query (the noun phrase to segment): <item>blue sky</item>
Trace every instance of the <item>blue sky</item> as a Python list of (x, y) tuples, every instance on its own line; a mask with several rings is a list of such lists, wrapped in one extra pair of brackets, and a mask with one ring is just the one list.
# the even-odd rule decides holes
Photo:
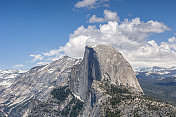
[[(90, 26), (95, 25), (98, 30), (99, 28), (99, 24), (103, 25), (109, 23), (109, 19), (105, 20), (105, 19), (101, 22), (96, 22), (90, 23), (90, 19), (94, 14), (98, 18), (103, 18), (105, 10), (116, 13), (120, 20), (121, 21), (115, 21), (121, 23), (126, 19), (131, 20), (139, 16), (141, 22), (156, 21), (164, 24), (168, 28), (162, 29), (165, 30), (160, 32), (154, 31), (156, 32), (151, 34), (147, 32), (147, 37), (144, 41), (149, 41), (154, 40), (159, 47), (162, 42), (168, 42), (168, 38), (174, 38), (176, 33), (176, 17), (175, 13), (176, 9), (176, 0), (98, 0), (91, 4), (80, 6), (79, 2), (85, 2), (86, 0), (32, 0), (0, 0), (0, 69), (17, 69), (15, 68), (28, 69), (34, 66), (40, 62), (50, 62), (50, 60), (40, 53), (46, 53), (51, 51), (49, 50), (58, 50), (57, 57), (59, 57), (64, 53), (64, 55), (69, 55), (65, 48), (64, 52), (57, 49), (60, 47), (66, 47), (65, 44), (67, 44), (71, 38), (76, 38), (74, 33), (78, 28), (82, 26), (86, 29), (90, 24)], [(38, 59), (34, 60), (32, 55), (42, 55), (42, 57)], [(175, 51), (173, 48), (176, 46), (173, 43), (171, 50)], [(175, 59), (175, 55), (173, 55), (171, 60), (173, 61)], [(128, 58), (133, 62), (133, 58)], [(50, 58), (53, 56), (46, 56)], [(70, 36), (71, 33), (74, 36)], [(146, 56), (146, 60), (149, 56)], [(162, 55), (157, 53), (155, 54)], [(79, 43), (79, 39), (77, 42)]]

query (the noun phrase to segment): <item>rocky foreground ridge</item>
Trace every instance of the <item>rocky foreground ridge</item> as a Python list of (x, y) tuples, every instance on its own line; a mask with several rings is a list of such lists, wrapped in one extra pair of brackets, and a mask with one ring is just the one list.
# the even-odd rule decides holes
[(174, 106), (148, 98), (144, 95), (133, 70), (129, 63), (125, 59), (115, 48), (109, 46), (101, 45), (95, 46), (86, 46), (83, 60), (79, 59), (74, 59), (67, 56), (63, 57), (60, 59), (47, 65), (35, 67), (18, 77), (15, 82), (8, 88), (1, 90), (0, 99), (0, 116), (5, 117), (5, 116), (14, 117), (14, 116), (19, 117), (23, 116), (26, 117), (46, 117), (50, 116), (55, 117), (68, 117), (66, 116), (75, 117), (79, 116), (82, 117), (134, 117), (138, 116), (149, 117), (164, 117), (168, 116), (175, 117), (176, 115), (176, 109)]

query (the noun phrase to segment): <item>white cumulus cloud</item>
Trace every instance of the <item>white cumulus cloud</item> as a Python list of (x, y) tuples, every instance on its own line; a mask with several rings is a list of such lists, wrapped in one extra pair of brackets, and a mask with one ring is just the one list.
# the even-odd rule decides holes
[(110, 0), (81, 0), (83, 1), (78, 1), (74, 6), (77, 8), (86, 8), (90, 9), (95, 8), (102, 6), (108, 6), (107, 2)]
[[(118, 22), (118, 20), (112, 21), (107, 22), (109, 23), (102, 24), (98, 27), (91, 25), (87, 27), (81, 26), (76, 29), (73, 33), (74, 34), (70, 34), (70, 38), (68, 42), (64, 46), (60, 46), (59, 48), (45, 53), (41, 53), (41, 56), (37, 55), (39, 56), (33, 59), (36, 60), (40, 58), (49, 61), (57, 60), (60, 56), (67, 55), (75, 58), (79, 58), (83, 57), (84, 51), (86, 45), (94, 45), (101, 44), (110, 45), (114, 47), (123, 54), (126, 59), (131, 63), (133, 67), (156, 66), (176, 66), (176, 37), (174, 36), (170, 38), (165, 42), (157, 43), (153, 40), (149, 39), (152, 34), (161, 33), (170, 30), (164, 23), (156, 21), (151, 20), (146, 22), (141, 21), (140, 18), (135, 18), (131, 20), (125, 19), (124, 21)], [(111, 16), (106, 16), (109, 17)]]
[(104, 17), (102, 18), (100, 18), (95, 15), (94, 15), (89, 19), (89, 23), (94, 23), (98, 22), (98, 23), (112, 21), (120, 21), (120, 19), (117, 14), (117, 12), (113, 12), (109, 10), (104, 10)]
[(31, 55), (29, 56), (33, 57), (33, 61), (40, 60), (42, 60), (44, 58), (41, 54), (37, 54), (35, 55)]
[(48, 51), (50, 52), (43, 53), (44, 56), (51, 56), (56, 55), (61, 51), (57, 49), (53, 49), (53, 50)]
[(171, 66), (176, 66), (175, 59), (176, 61), (176, 48), (174, 48), (172, 47), (174, 46), (176, 47), (176, 43), (170, 43), (169, 41), (167, 42), (162, 42), (161, 44), (157, 44), (154, 40), (150, 40), (152, 41), (149, 41), (135, 51), (132, 51), (128, 54), (126, 54), (126, 58), (128, 58), (131, 63), (132, 64), (137, 67), (148, 66), (166, 66), (164, 67)]
[[(154, 21), (143, 22), (138, 18), (136, 18), (130, 21), (126, 20), (123, 22), (119, 24), (118, 22), (109, 22), (106, 24), (100, 25), (99, 28), (96, 28), (96, 26), (89, 26), (86, 28), (83, 26), (79, 27), (78, 29), (74, 31), (74, 33), (70, 35), (70, 39), (68, 43), (63, 47), (61, 47), (63, 52), (74, 57), (81, 57), (83, 56), (84, 48), (87, 44), (88, 45), (105, 44), (114, 46), (115, 47), (119, 50), (122, 50), (127, 52), (129, 51), (136, 50), (142, 46), (144, 46), (146, 43), (146, 39), (149, 35), (149, 33), (160, 33), (170, 29), (167, 26), (162, 23), (161, 23)], [(143, 30), (140, 29), (147, 24), (150, 22), (156, 23), (161, 25), (162, 26), (158, 27), (158, 30), (154, 31), (152, 27), (154, 27), (153, 25), (149, 25), (148, 28), (149, 28), (147, 31)], [(160, 29), (162, 28), (160, 27), (166, 27), (164, 28)]]

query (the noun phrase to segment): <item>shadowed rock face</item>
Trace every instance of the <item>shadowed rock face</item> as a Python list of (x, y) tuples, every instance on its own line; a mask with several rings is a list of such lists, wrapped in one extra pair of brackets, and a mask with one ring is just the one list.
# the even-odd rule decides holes
[(85, 100), (89, 97), (89, 93), (87, 93), (92, 91), (90, 91), (93, 80), (101, 80), (101, 74), (99, 62), (97, 58), (96, 52), (93, 49), (93, 48), (86, 47), (83, 61), (81, 63), (74, 66), (73, 66), (71, 74), (70, 83), (70, 89), (77, 95), (81, 97), (81, 99)]
[(98, 45), (96, 46), (87, 46), (85, 49), (84, 57), (82, 62), (81, 63), (74, 66), (71, 73), (70, 83), (70, 89), (83, 100), (85, 100), (89, 98), (89, 94), (91, 94), (91, 86), (94, 80), (99, 81), (109, 81), (113, 84), (126, 86), (127, 88), (132, 89), (130, 90), (137, 93), (142, 92), (143, 92), (140, 86), (133, 70), (131, 66), (127, 61), (122, 55), (122, 54), (112, 47), (103, 45)]

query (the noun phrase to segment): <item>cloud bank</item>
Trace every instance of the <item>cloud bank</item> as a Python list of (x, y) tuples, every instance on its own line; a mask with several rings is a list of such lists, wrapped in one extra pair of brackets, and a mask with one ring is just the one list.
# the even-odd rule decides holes
[[(156, 21), (151, 20), (146, 22), (141, 21), (140, 18), (135, 18), (131, 20), (125, 19), (124, 21), (118, 22), (118, 20), (112, 21), (108, 21), (108, 23), (102, 24), (97, 28), (96, 26), (92, 25), (91, 25), (87, 27), (81, 26), (75, 30), (73, 34), (70, 34), (70, 38), (68, 42), (64, 46), (60, 46), (59, 49), (52, 50), (48, 52), (44, 53), (41, 53), (41, 56), (44, 56), (45, 60), (49, 61), (56, 60), (61, 56), (66, 55), (76, 58), (78, 58), (83, 57), (85, 45), (93, 45), (102, 44), (109, 45), (114, 47), (123, 54), (126, 59), (131, 63), (133, 67), (156, 66), (176, 66), (175, 59), (176, 61), (176, 37), (174, 36), (170, 38), (169, 38), (167, 42), (162, 42), (158, 44), (153, 40), (149, 40), (149, 38), (152, 34), (161, 33), (170, 30), (164, 23)], [(36, 57), (35, 60), (39, 57)], [(110, 12), (112, 11), (107, 11)]]

